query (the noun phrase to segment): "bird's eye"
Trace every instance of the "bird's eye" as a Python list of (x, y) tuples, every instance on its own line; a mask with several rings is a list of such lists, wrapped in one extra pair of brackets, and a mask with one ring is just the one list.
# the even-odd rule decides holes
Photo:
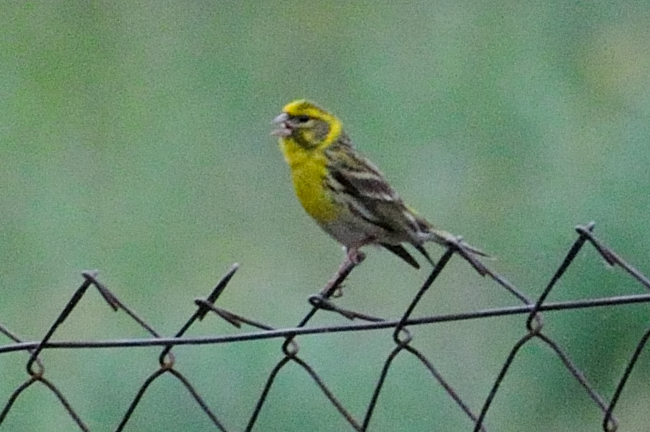
[(299, 115), (295, 117), (295, 120), (299, 123), (306, 123), (310, 120), (309, 116), (305, 115)]

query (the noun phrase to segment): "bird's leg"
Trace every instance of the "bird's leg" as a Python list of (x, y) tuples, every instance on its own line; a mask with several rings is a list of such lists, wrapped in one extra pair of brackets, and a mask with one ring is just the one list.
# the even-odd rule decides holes
[(356, 265), (360, 264), (365, 258), (365, 254), (358, 249), (360, 248), (350, 248), (344, 247), (346, 254), (337, 271), (333, 277), (328, 282), (323, 290), (321, 290), (320, 295), (326, 297), (338, 297), (342, 296), (342, 283), (343, 281)]
[[(344, 247), (346, 255), (339, 267), (333, 281), (339, 279), (345, 275), (345, 276), (356, 266), (362, 262), (365, 258), (365, 254), (361, 252), (359, 248), (352, 248)], [(337, 298), (343, 296), (342, 287), (340, 284), (332, 294), (332, 298), (333, 297)]]
[[(361, 252), (359, 248), (353, 248), (343, 247), (346, 252), (346, 259), (350, 261), (352, 264), (357, 265), (361, 263), (365, 258), (365, 253)], [(345, 261), (344, 261), (340, 267), (344, 267), (345, 263)]]

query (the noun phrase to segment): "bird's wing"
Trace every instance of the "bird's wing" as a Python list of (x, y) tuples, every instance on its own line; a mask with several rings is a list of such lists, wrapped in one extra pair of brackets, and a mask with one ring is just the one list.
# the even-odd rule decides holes
[(369, 222), (381, 227), (398, 238), (413, 243), (420, 243), (427, 234), (431, 228), (430, 224), (405, 205), (397, 193), (389, 184), (382, 173), (374, 164), (354, 150), (351, 146), (339, 143), (344, 149), (333, 148), (328, 158), (329, 164), (328, 169), (329, 181), (353, 212)]
[(343, 197), (350, 208), (366, 220), (392, 232), (398, 227), (392, 227), (392, 216), (386, 213), (392, 208), (396, 210), (403, 205), (400, 198), (393, 188), (389, 185), (384, 176), (376, 166), (349, 147), (343, 151), (335, 149), (329, 154), (328, 181), (332, 188)]

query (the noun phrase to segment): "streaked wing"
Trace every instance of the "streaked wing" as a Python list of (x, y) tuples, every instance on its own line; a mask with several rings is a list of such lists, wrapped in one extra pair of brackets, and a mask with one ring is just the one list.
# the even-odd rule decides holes
[(346, 143), (342, 142), (331, 146), (328, 152), (330, 182), (337, 191), (348, 197), (347, 204), (351, 211), (361, 216), (367, 221), (379, 226), (392, 233), (404, 233), (404, 241), (410, 241), (418, 237), (415, 233), (429, 231), (428, 223), (415, 215), (407, 209), (396, 191), (389, 185), (381, 171), (373, 164), (358, 153)]
[(339, 141), (326, 150), (328, 157), (328, 171), (330, 178), (330, 182), (337, 191), (349, 196), (351, 205), (355, 208), (355, 212), (362, 214), (366, 220), (380, 224), (387, 224), (377, 208), (383, 203), (398, 207), (402, 205), (401, 200), (393, 188), (389, 185), (384, 176), (375, 165), (356, 152), (352, 146), (346, 141)]
[(396, 191), (389, 185), (384, 176), (377, 167), (354, 150), (347, 140), (343, 140), (334, 144), (327, 149), (328, 157), (328, 182), (330, 187), (337, 192), (337, 196), (343, 199), (350, 212), (369, 223), (379, 227), (386, 231), (388, 237), (383, 241), (378, 241), (381, 245), (395, 254), (414, 267), (419, 268), (419, 265), (403, 246), (394, 243), (399, 242), (410, 242), (431, 263), (431, 258), (421, 244), (421, 234), (428, 233), (431, 228), (428, 223), (406, 207)]
[(366, 199), (384, 201), (398, 201), (399, 197), (397, 194), (387, 182), (383, 175), (375, 165), (351, 149), (344, 152), (333, 148), (329, 158), (330, 162), (329, 168), (332, 173), (335, 180), (342, 185), (345, 191), (359, 198)]

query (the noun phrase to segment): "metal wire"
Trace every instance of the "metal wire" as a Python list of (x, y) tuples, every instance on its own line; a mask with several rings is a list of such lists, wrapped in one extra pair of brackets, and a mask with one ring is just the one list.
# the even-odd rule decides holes
[[(167, 374), (180, 382), (217, 430), (224, 432), (239, 430), (249, 431), (253, 430), (279, 375), (288, 364), (294, 364), (303, 369), (353, 431), (372, 431), (372, 421), (380, 395), (384, 392), (384, 384), (396, 358), (401, 355), (410, 355), (424, 367), (473, 425), (473, 431), (487, 432), (486, 417), (504, 380), (523, 347), (535, 341), (547, 346), (602, 413), (602, 430), (609, 432), (617, 430), (618, 422), (613, 413), (634, 368), (650, 337), (650, 328), (642, 335), (629, 359), (609, 401), (599, 393), (562, 347), (545, 333), (543, 313), (650, 302), (650, 293), (584, 299), (547, 304), (546, 299), (585, 245), (590, 242), (609, 265), (621, 267), (630, 277), (650, 291), (650, 280), (593, 235), (594, 223), (576, 227), (578, 236), (542, 293), (535, 301), (531, 299), (502, 276), (494, 272), (468, 252), (460, 238), (450, 244), (399, 319), (388, 320), (344, 308), (334, 303), (333, 299), (340, 292), (343, 283), (356, 266), (363, 262), (363, 255), (355, 262), (346, 259), (323, 290), (309, 299), (311, 307), (296, 327), (279, 329), (217, 306), (216, 302), (238, 269), (235, 263), (206, 298), (194, 300), (197, 308), (173, 337), (164, 337), (99, 281), (96, 272), (83, 272), (83, 281), (40, 341), (24, 341), (6, 326), (0, 323), (0, 332), (12, 342), (0, 347), (0, 355), (23, 350), (30, 355), (26, 363), (27, 379), (13, 390), (0, 413), (0, 427), (25, 390), (38, 382), (53, 393), (80, 430), (90, 431), (80, 414), (70, 403), (58, 386), (45, 376), (46, 371), (40, 356), (44, 350), (63, 349), (131, 348), (161, 346), (157, 368), (143, 381), (115, 429), (122, 432), (154, 381)], [(413, 327), (438, 323), (503, 317), (516, 314), (527, 314), (524, 332), (512, 347), (481, 406), (472, 408), (428, 358), (412, 345), (416, 337)], [(188, 378), (177, 369), (172, 351), (175, 346), (238, 343), (275, 338), (282, 338), (282, 356), (271, 369), (243, 429), (226, 428), (224, 420), (216, 415)], [(391, 328), (394, 346), (387, 354), (363, 416), (357, 417), (346, 407), (315, 368), (300, 356), (299, 336), (380, 330)], [(413, 311), (455, 254), (461, 256), (480, 274), (491, 279), (510, 293), (521, 305), (452, 314), (412, 317)], [(93, 287), (98, 290), (102, 297), (113, 310), (122, 310), (136, 323), (150, 334), (152, 338), (84, 341), (56, 341), (52, 339), (58, 328), (78, 305), (88, 289)], [(195, 322), (203, 319), (210, 312), (237, 328), (250, 326), (257, 330), (235, 334), (198, 337), (183, 337)], [(344, 325), (307, 326), (313, 317), (321, 311), (339, 314), (356, 322)]]

